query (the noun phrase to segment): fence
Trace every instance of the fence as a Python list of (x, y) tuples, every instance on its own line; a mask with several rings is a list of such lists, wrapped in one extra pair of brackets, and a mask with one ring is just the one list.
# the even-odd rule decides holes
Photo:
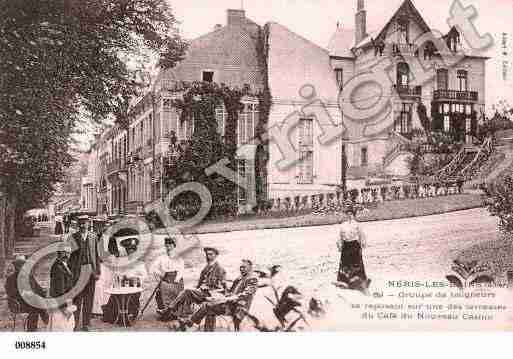
[[(388, 201), (396, 201), (408, 199), (420, 199), (453, 195), (463, 193), (463, 182), (460, 178), (445, 182), (417, 183), (408, 183), (404, 184), (371, 186), (359, 189), (351, 189), (345, 192), (337, 191), (313, 195), (307, 195), (279, 198), (259, 202), (255, 209), (256, 214), (264, 217), (269, 216), (275, 217), (304, 215), (314, 213), (331, 213), (342, 212), (347, 201), (369, 208), (375, 208), (380, 203)], [(208, 218), (238, 217), (231, 203), (216, 204), (212, 209)], [(181, 220), (194, 215), (199, 209), (198, 205), (187, 205), (182, 203), (169, 210), (172, 216)]]
[(456, 180), (448, 182), (440, 182), (420, 184), (409, 183), (409, 184), (385, 186), (377, 186), (358, 189), (350, 189), (344, 193), (338, 192), (304, 196), (287, 197), (269, 200), (264, 210), (259, 212), (269, 213), (278, 212), (333, 212), (342, 211), (346, 202), (349, 201), (371, 208), (382, 202), (409, 199), (420, 199), (441, 196), (445, 196), (463, 193), (463, 186), (464, 182), (460, 180)]

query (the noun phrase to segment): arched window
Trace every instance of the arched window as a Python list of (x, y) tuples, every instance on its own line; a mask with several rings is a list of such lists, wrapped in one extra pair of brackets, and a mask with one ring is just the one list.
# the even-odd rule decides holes
[(398, 88), (404, 88), (409, 86), (409, 78), (410, 72), (408, 64), (403, 62), (401, 62), (397, 64), (397, 84)]

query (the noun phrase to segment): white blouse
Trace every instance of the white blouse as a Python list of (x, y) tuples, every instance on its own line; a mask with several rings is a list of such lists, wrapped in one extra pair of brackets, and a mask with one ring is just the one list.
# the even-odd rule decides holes
[(170, 258), (166, 253), (165, 255), (159, 256), (152, 264), (150, 268), (150, 273), (154, 276), (160, 279), (168, 272), (172, 272), (177, 271), (176, 281), (178, 282), (183, 276), (185, 268), (185, 264), (183, 259), (178, 257), (174, 257)]
[(337, 244), (339, 251), (341, 251), (343, 243), (344, 242), (358, 241), (362, 247), (362, 248), (366, 247), (366, 239), (365, 235), (361, 229), (358, 222), (353, 220), (349, 220), (342, 223), (340, 227), (340, 235)]

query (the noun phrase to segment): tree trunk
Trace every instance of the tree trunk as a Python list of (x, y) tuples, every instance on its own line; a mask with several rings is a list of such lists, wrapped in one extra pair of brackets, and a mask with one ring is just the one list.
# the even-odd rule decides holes
[(14, 250), (16, 229), (15, 226), (15, 201), (11, 198), (7, 203), (7, 236), (8, 242), (6, 257), (9, 258), (13, 255)]
[(2, 275), (3, 275), (7, 261), (11, 258), (14, 252), (16, 234), (15, 231), (15, 205), (16, 201), (11, 198), (5, 196), (0, 199), (0, 268)]
[(6, 247), (6, 218), (5, 214), (6, 206), (7, 201), (5, 196), (0, 195), (0, 278), (4, 279), (2, 278), (5, 272), (6, 258), (6, 252), (7, 254)]

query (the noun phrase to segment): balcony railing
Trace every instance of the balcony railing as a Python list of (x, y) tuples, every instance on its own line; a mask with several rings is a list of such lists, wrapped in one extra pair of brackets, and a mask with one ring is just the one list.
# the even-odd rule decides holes
[(398, 86), (394, 86), (394, 87), (397, 91), (401, 97), (407, 96), (412, 97), (421, 97), (422, 95), (422, 87), (420, 86), (414, 86), (416, 87), (400, 85)]
[(384, 53), (385, 55), (394, 56), (403, 55), (414, 56), (418, 56), (419, 53), (417, 45), (413, 44), (405, 43), (407, 44), (401, 43), (390, 43), (385, 46)]
[(119, 171), (125, 170), (126, 168), (126, 161), (121, 159), (117, 159), (107, 164), (107, 174), (109, 175)]
[(440, 89), (434, 91), (433, 98), (435, 100), (455, 100), (474, 101), (478, 101), (478, 92), (474, 91), (464, 91), (452, 90)]

